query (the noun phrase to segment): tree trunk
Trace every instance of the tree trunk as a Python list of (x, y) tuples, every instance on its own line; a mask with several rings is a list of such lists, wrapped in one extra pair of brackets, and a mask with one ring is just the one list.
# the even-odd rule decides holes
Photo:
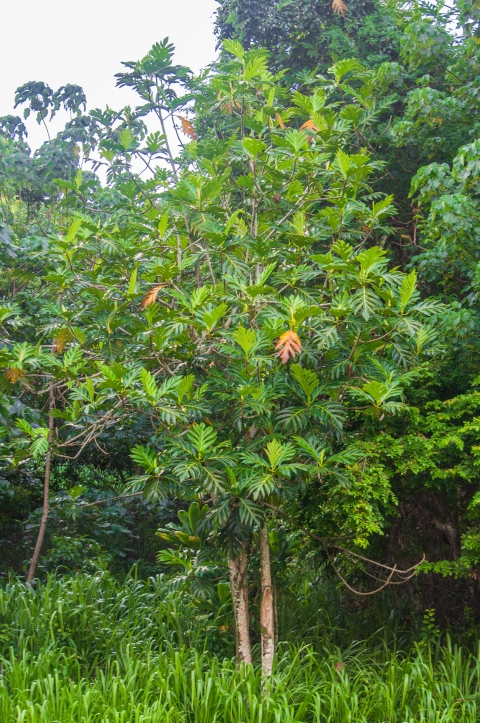
[(260, 616), (261, 641), (262, 659), (262, 673), (266, 676), (271, 676), (273, 667), (273, 659), (275, 650), (274, 635), (274, 611), (269, 548), (268, 530), (266, 524), (259, 530), (261, 573), (261, 593)]
[(49, 408), (50, 412), (48, 418), (49, 436), (48, 434), (49, 448), (46, 457), (45, 464), (44, 483), (43, 506), (41, 521), (38, 536), (26, 580), (27, 584), (30, 584), (34, 577), (44, 539), (49, 511), (49, 490), (50, 484), (51, 456), (52, 456), (50, 444), (52, 440), (54, 423), (54, 419), (51, 413), (55, 406), (55, 398), (52, 386), (49, 393)]
[(248, 554), (244, 552), (234, 559), (229, 556), (228, 563), (236, 629), (236, 654), (238, 662), (252, 663), (252, 657), (249, 626), (248, 583)]

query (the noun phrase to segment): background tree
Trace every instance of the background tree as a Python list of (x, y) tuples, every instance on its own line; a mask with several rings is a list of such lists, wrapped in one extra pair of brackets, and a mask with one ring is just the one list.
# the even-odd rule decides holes
[(263, 47), (271, 52), (273, 65), (277, 70), (287, 68), (292, 72), (319, 70), (324, 73), (335, 59), (355, 57), (362, 60), (372, 69), (385, 61), (398, 60), (400, 34), (397, 29), (394, 8), (371, 1), (355, 0), (349, 3), (322, 3), (314, 0), (219, 0), (219, 7), (216, 14), (215, 29), (219, 39), (238, 39), (246, 48)]

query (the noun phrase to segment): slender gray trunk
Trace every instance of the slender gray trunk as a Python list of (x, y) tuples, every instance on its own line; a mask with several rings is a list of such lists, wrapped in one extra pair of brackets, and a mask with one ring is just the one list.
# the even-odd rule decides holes
[(252, 657), (249, 624), (248, 585), (248, 555), (244, 552), (239, 555), (235, 558), (228, 557), (228, 563), (236, 630), (236, 654), (238, 662), (252, 663)]
[(262, 658), (262, 673), (266, 676), (271, 676), (273, 668), (273, 661), (275, 649), (274, 634), (274, 610), (269, 547), (268, 530), (265, 524), (259, 531), (260, 554), (261, 570), (261, 592), (260, 615), (261, 642)]
[[(37, 539), (31, 562), (28, 571), (26, 580), (27, 584), (31, 584), (35, 574), (45, 534), (49, 511), (49, 492), (50, 482), (51, 460), (51, 446), (47, 452), (45, 463), (44, 482), (43, 507), (41, 521)], [(55, 406), (55, 398), (52, 386), (49, 392), (49, 411), (48, 420), (49, 434), (48, 436), (49, 446), (52, 440), (54, 424), (54, 419), (51, 413)]]

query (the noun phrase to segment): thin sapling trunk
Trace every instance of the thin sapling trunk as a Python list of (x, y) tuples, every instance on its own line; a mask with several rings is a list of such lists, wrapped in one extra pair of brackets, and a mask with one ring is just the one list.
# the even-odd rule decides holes
[(259, 531), (260, 556), (261, 570), (261, 592), (260, 615), (261, 642), (262, 662), (262, 673), (266, 676), (271, 676), (273, 667), (273, 661), (275, 649), (274, 632), (274, 606), (272, 586), (268, 531), (267, 527), (265, 524)]
[(46, 456), (45, 465), (43, 499), (43, 505), (41, 521), (37, 539), (31, 562), (29, 568), (26, 580), (27, 584), (31, 584), (35, 574), (45, 534), (49, 511), (49, 493), (50, 483), (51, 461), (52, 454), (50, 445), (52, 441), (54, 423), (54, 419), (51, 413), (55, 406), (55, 398), (52, 386), (49, 392), (49, 411), (48, 420), (49, 436), (48, 434), (49, 448)]
[(238, 662), (252, 663), (252, 657), (249, 624), (248, 585), (248, 556), (245, 551), (234, 558), (228, 557), (228, 563), (236, 630), (236, 654)]

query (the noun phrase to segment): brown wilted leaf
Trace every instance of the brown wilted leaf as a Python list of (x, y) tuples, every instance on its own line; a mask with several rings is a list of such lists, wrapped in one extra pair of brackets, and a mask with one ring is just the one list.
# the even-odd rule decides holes
[(318, 129), (312, 119), (308, 119), (300, 128), (300, 130), (311, 130), (318, 131)]
[(53, 339), (52, 346), (52, 351), (55, 352), (62, 353), (64, 349), (65, 345), (67, 341), (68, 329), (63, 327)]
[(302, 347), (300, 339), (296, 333), (292, 330), (289, 330), (281, 335), (275, 347), (278, 352), (278, 355), (284, 365), (289, 361), (289, 358), (293, 358), (302, 351)]
[(241, 108), (241, 104), (236, 100), (234, 100), (230, 102), (224, 102), (221, 106), (222, 110), (227, 112), (231, 115), (232, 114), (234, 109), (238, 109)]
[(13, 368), (8, 368), (5, 373), (6, 378), (11, 382), (14, 383), (24, 376), (25, 374), (24, 370), (20, 369), (16, 367), (11, 367)]
[(155, 303), (159, 290), (165, 286), (165, 284), (159, 284), (148, 291), (143, 298), (141, 304), (141, 309), (144, 309)]
[(342, 670), (345, 666), (346, 665), (342, 662), (335, 662), (334, 666), (337, 671), (338, 671)]
[(277, 122), (281, 129), (285, 129), (286, 127), (286, 126), (281, 117), (279, 113), (275, 113), (275, 118)]
[(348, 9), (347, 5), (342, 1), (344, 0), (333, 0), (332, 4), (332, 8), (333, 12), (342, 15), (343, 17)]
[(193, 125), (190, 121), (182, 116), (178, 115), (177, 117), (180, 119), (183, 133), (192, 140), (195, 140), (197, 136)]

